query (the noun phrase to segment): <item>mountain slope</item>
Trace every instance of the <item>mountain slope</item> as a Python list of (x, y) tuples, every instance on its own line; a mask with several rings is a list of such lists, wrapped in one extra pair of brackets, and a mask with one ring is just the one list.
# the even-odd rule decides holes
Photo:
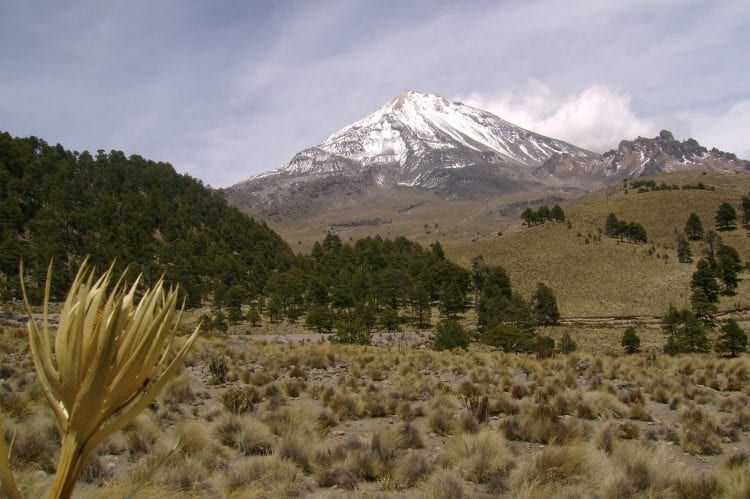
[[(521, 292), (527, 295), (533, 291), (536, 282), (545, 282), (555, 290), (562, 315), (568, 317), (637, 315), (662, 316), (671, 303), (677, 306), (689, 305), (689, 284), (696, 265), (679, 263), (676, 252), (678, 233), (682, 234), (688, 215), (694, 211), (702, 219), (704, 229), (714, 229), (714, 217), (721, 202), (730, 202), (740, 215), (740, 198), (750, 192), (750, 175), (693, 172), (689, 171), (644, 178), (679, 186), (704, 184), (707, 189), (671, 190), (639, 193), (631, 189), (626, 193), (621, 182), (562, 205), (571, 225), (559, 223), (539, 225), (529, 228), (521, 226), (521, 219), (517, 216), (515, 227), (506, 231), (503, 236), (474, 242), (442, 243), (447, 256), (468, 269), (474, 256), (482, 255), (486, 263), (503, 265)], [(646, 244), (634, 244), (601, 235), (609, 212), (615, 213), (618, 219), (639, 222), (645, 227), (650, 241)], [(743, 262), (750, 261), (750, 241), (747, 230), (741, 227), (735, 230), (718, 232), (723, 241), (738, 250)], [(740, 275), (740, 284), (737, 295), (722, 298), (720, 309), (750, 307), (750, 281), (746, 273)], [(691, 246), (695, 262), (703, 255), (706, 247), (704, 241), (692, 241)]]
[(555, 195), (584, 193), (628, 177), (694, 169), (727, 172), (746, 172), (750, 170), (750, 162), (737, 159), (734, 155), (704, 148), (694, 140), (678, 141), (666, 130), (654, 139), (642, 138), (621, 142), (618, 148), (601, 155), (584, 150), (562, 141), (543, 136), (516, 126), (490, 113), (430, 94), (407, 92), (393, 99), (372, 114), (332, 135), (319, 145), (301, 151), (280, 169), (262, 174), (224, 190), (226, 200), (244, 211), (281, 224), (306, 218), (341, 214), (388, 199), (419, 198), (428, 192), (446, 200), (488, 200), (494, 197), (533, 191)]
[(450, 198), (467, 199), (505, 192), (515, 192), (543, 184), (534, 175), (534, 171), (553, 155), (563, 155), (584, 160), (597, 158), (595, 154), (566, 143), (531, 132), (511, 124), (490, 113), (430, 94), (408, 92), (394, 98), (372, 114), (332, 135), (321, 144), (296, 154), (289, 163), (275, 171), (254, 177), (224, 191), (231, 203), (246, 209), (257, 209), (262, 213), (314, 213), (320, 209), (355, 204), (405, 189), (427, 190)]
[(50, 260), (54, 260), (55, 269), (52, 291), (53, 300), (64, 293), (83, 258), (88, 255), (91, 263), (103, 269), (117, 259), (119, 271), (127, 263), (131, 270), (143, 273), (144, 283), (151, 284), (163, 274), (169, 282), (180, 284), (190, 304), (196, 304), (211, 294), (233, 284), (240, 284), (246, 287), (261, 286), (273, 270), (286, 268), (293, 258), (291, 250), (275, 232), (228, 206), (220, 196), (189, 176), (177, 174), (169, 164), (149, 161), (135, 155), (127, 157), (119, 150), (95, 155), (67, 151), (61, 145), (51, 146), (36, 137), (16, 138), (0, 132), (0, 301), (19, 298), (18, 279), (19, 259), (23, 259), (28, 288), (33, 298), (39, 298)]

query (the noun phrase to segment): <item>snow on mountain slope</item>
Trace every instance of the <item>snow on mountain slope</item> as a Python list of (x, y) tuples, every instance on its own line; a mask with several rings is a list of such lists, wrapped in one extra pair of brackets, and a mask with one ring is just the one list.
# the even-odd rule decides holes
[(747, 172), (750, 164), (728, 153), (704, 148), (692, 139), (680, 143), (666, 130), (654, 139), (641, 138), (621, 142), (618, 148), (601, 155), (577, 147), (518, 127), (490, 113), (433, 95), (410, 91), (396, 97), (363, 119), (333, 134), (320, 144), (297, 153), (288, 163), (277, 170), (262, 174), (224, 190), (224, 194), (231, 204), (245, 210), (279, 216), (298, 217), (302, 214), (359, 206), (408, 190), (428, 191), (447, 199), (481, 199), (500, 194), (539, 190), (571, 193), (588, 191), (623, 178), (686, 169)]
[[(289, 175), (322, 174), (337, 174), (344, 168), (343, 160), (357, 163), (363, 168), (378, 165), (397, 165), (400, 174), (399, 183), (407, 185), (420, 184), (414, 171), (427, 167), (460, 168), (475, 163), (476, 156), (469, 152), (487, 155), (487, 159), (508, 162), (523, 167), (539, 166), (552, 155), (565, 153), (577, 156), (588, 156), (588, 152), (564, 142), (542, 136), (513, 125), (490, 113), (448, 100), (436, 95), (410, 91), (396, 97), (370, 115), (330, 136), (320, 145), (303, 151), (276, 172)], [(438, 164), (427, 162), (430, 153), (439, 153), (443, 157), (449, 157), (453, 162)]]

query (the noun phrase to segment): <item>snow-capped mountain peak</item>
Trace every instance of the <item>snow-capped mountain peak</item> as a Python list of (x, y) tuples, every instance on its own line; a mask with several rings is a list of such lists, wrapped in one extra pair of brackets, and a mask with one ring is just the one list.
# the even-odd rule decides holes
[[(414, 184), (413, 171), (437, 166), (459, 168), (476, 162), (467, 152), (487, 154), (519, 166), (535, 167), (540, 165), (553, 154), (587, 155), (587, 152), (564, 142), (542, 136), (513, 125), (490, 113), (432, 94), (409, 91), (397, 96), (363, 119), (333, 134), (319, 145), (301, 152), (280, 169), (278, 173), (323, 175), (338, 173), (355, 163), (362, 169), (385, 164), (400, 170), (399, 183)], [(442, 161), (434, 161), (436, 153)]]

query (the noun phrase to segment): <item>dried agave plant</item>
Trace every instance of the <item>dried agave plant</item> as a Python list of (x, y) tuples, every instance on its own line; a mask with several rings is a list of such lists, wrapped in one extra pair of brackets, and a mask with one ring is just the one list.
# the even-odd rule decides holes
[[(79, 270), (61, 310), (58, 330), (53, 342), (48, 324), (48, 307), (51, 277), (51, 265), (48, 272), (41, 329), (32, 318), (25, 290), (23, 294), (29, 320), (28, 325), (31, 350), (40, 384), (54, 412), (62, 440), (59, 462), (49, 497), (70, 497), (85, 459), (111, 434), (122, 429), (153, 401), (169, 379), (182, 364), (198, 333), (198, 327), (171, 360), (172, 345), (182, 312), (176, 315), (177, 288), (164, 289), (164, 280), (159, 280), (154, 287), (146, 290), (137, 302), (136, 291), (139, 279), (128, 289), (122, 275), (109, 292), (113, 274), (113, 267), (96, 280), (84, 262)], [(4, 445), (0, 445), (0, 477), (3, 491), (7, 497), (21, 497), (13, 479)]]

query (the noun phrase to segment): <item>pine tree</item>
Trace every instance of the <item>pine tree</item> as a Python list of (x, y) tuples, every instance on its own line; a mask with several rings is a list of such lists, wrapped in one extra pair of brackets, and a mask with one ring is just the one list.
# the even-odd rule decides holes
[(694, 288), (690, 298), (691, 302), (692, 310), (696, 317), (706, 326), (712, 328), (715, 326), (715, 322), (714, 318), (718, 309), (715, 303), (710, 301), (702, 288)]
[(421, 282), (417, 282), (412, 284), (408, 292), (408, 299), (412, 313), (412, 319), (415, 327), (421, 328), (426, 327), (429, 323), (431, 315), (431, 305), (429, 293), (425, 285)]
[(692, 257), (692, 253), (689, 242), (686, 238), (682, 236), (678, 236), (677, 252), (678, 256), (678, 261), (681, 263), (692, 263), (693, 259)]
[(522, 214), (521, 217), (525, 224), (529, 227), (533, 226), (540, 222), (540, 220), (537, 212), (536, 212), (530, 208), (526, 208)]
[(558, 321), (560, 316), (555, 297), (551, 288), (540, 282), (541, 283), (537, 283), (537, 288), (532, 298), (533, 307), (536, 313), (536, 317), (539, 323), (544, 324), (556, 324)]
[(735, 248), (725, 245), (721, 245), (718, 250), (717, 255), (717, 274), (724, 284), (725, 288), (725, 294), (733, 294), (738, 284), (738, 280), (737, 276), (743, 267), (738, 253)]
[(737, 217), (736, 212), (734, 208), (731, 204), (724, 202), (720, 206), (716, 214), (715, 219), (717, 226), (720, 230), (729, 230), (733, 228)]
[(719, 293), (719, 287), (713, 270), (711, 265), (707, 259), (702, 258), (698, 261), (696, 270), (693, 274), (691, 282), (691, 287), (694, 289), (698, 289), (702, 290), (708, 300), (713, 303), (718, 301)]
[(643, 243), (647, 242), (647, 235), (645, 229), (640, 223), (632, 222), (627, 225), (626, 232), (628, 239), (633, 242)]
[(257, 327), (260, 325), (261, 321), (261, 316), (257, 309), (255, 307), (251, 307), (247, 314), (247, 319), (251, 324), (252, 327)]
[(716, 352), (727, 354), (732, 357), (736, 357), (740, 353), (747, 352), (748, 337), (746, 333), (740, 326), (735, 319), (730, 319), (721, 327), (715, 348)]
[(318, 333), (329, 333), (332, 331), (334, 324), (334, 314), (327, 306), (321, 305), (317, 305), (310, 308), (305, 319), (305, 326), (314, 330)]
[(687, 220), (684, 231), (687, 236), (689, 240), (699, 240), (703, 238), (704, 232), (703, 228), (702, 223), (699, 217), (695, 212), (691, 212)]
[(542, 205), (537, 211), (537, 219), (542, 223), (552, 219), (551, 212), (548, 206), (546, 205)]
[(606, 220), (605, 225), (605, 234), (609, 237), (617, 237), (619, 234), (618, 227), (619, 227), (618, 223), (618, 219), (614, 213), (609, 213)]
[(389, 306), (386, 306), (381, 309), (378, 319), (379, 324), (382, 329), (388, 332), (393, 332), (399, 330), (399, 319), (397, 310)]
[(555, 204), (551, 210), (551, 214), (552, 218), (556, 221), (562, 222), (565, 221), (565, 214), (562, 208), (557, 204)]
[(743, 226), (750, 227), (750, 195), (746, 196), (742, 196), (741, 201), (741, 208), (743, 213), (742, 220)]
[(683, 353), (695, 353), (708, 351), (709, 346), (708, 339), (705, 328), (694, 314), (690, 311), (685, 309), (679, 311), (671, 304), (668, 313), (664, 318), (662, 324), (662, 329), (667, 338), (667, 342), (665, 346), (665, 352), (671, 355)]

